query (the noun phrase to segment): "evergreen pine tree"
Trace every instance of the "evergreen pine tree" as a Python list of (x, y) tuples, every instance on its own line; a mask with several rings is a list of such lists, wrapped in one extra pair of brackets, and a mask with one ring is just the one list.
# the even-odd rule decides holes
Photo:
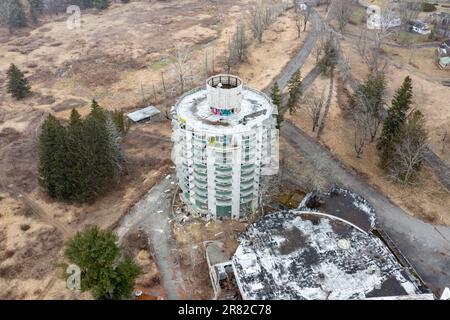
[(9, 15), (7, 19), (7, 23), (10, 33), (12, 28), (18, 28), (27, 26), (25, 13), (24, 11), (21, 2), (18, 0), (1, 0), (9, 2), (9, 9), (8, 11)]
[(297, 103), (302, 93), (302, 83), (300, 70), (297, 70), (291, 79), (289, 80), (288, 87), (289, 96), (287, 104), (288, 109), (291, 114), (295, 112)]
[(394, 149), (394, 139), (399, 135), (401, 127), (404, 123), (413, 100), (412, 81), (408, 75), (402, 85), (396, 92), (392, 101), (391, 107), (388, 111), (388, 115), (384, 121), (383, 129), (377, 144), (377, 148), (380, 156), (380, 167), (386, 170), (389, 165)]
[(104, 9), (108, 8), (110, 4), (110, 0), (93, 0), (92, 3), (95, 8), (103, 10)]
[(81, 291), (91, 290), (95, 299), (126, 299), (131, 297), (134, 281), (141, 272), (141, 269), (128, 257), (119, 262), (120, 250), (116, 243), (118, 238), (110, 231), (103, 231), (96, 227), (93, 228), (78, 234), (67, 242), (64, 254), (69, 261), (80, 267), (81, 271)]
[(30, 6), (30, 13), (33, 24), (37, 24), (38, 20), (38, 15), (42, 14), (44, 9), (44, 5), (43, 0), (28, 0), (28, 2)]
[(122, 111), (118, 110), (115, 110), (111, 112), (111, 117), (117, 129), (121, 134), (125, 134), (128, 131), (129, 127)]
[(96, 199), (111, 187), (114, 178), (118, 178), (125, 169), (125, 158), (122, 152), (121, 145), (122, 136), (119, 132), (112, 118), (112, 114), (102, 109), (95, 100), (93, 100), (90, 114), (83, 120), (76, 110), (72, 110), (69, 124), (66, 129), (51, 115), (44, 124), (39, 139), (39, 161), (40, 185), (47, 191), (49, 195), (59, 200), (66, 200), (80, 202), (88, 202)]
[(271, 90), (271, 96), (270, 94), (273, 103), (280, 109), (281, 105), (282, 98), (281, 95), (280, 89), (277, 82), (275, 82), (275, 83)]
[(50, 115), (44, 123), (38, 141), (39, 167), (39, 183), (48, 193), (52, 197), (63, 200), (67, 193), (65, 183), (65, 162), (64, 160), (66, 152), (65, 147), (65, 129), (54, 116)]
[(406, 120), (399, 129), (399, 134), (394, 138), (393, 145), (393, 154), (388, 171), (390, 176), (404, 183), (410, 183), (414, 181), (422, 165), (425, 155), (425, 151), (427, 144), (427, 135), (424, 118), (420, 111), (415, 111), (407, 116)]
[(281, 128), (281, 125), (284, 120), (284, 116), (282, 112), (279, 112), (277, 116), (277, 121), (276, 128), (279, 129)]
[(80, 196), (80, 191), (87, 187), (82, 184), (84, 175), (89, 174), (86, 173), (84, 168), (86, 161), (90, 160), (86, 157), (83, 146), (85, 146), (83, 121), (79, 113), (74, 108), (71, 113), (69, 124), (67, 131), (66, 143), (67, 147), (66, 162), (66, 167), (67, 179), (66, 183), (68, 191), (68, 195), (67, 200), (70, 200), (78, 202), (82, 202), (84, 199)]
[(85, 141), (84, 150), (85, 161), (84, 165), (83, 184), (85, 187), (80, 196), (85, 201), (89, 201), (93, 200), (105, 192), (107, 188), (111, 186), (114, 174), (113, 153), (110, 142), (110, 137), (107, 125), (107, 117), (106, 112), (102, 109), (94, 99), (91, 106), (91, 112), (84, 121), (84, 137)]
[(336, 66), (338, 57), (337, 52), (333, 44), (332, 39), (329, 39), (324, 45), (323, 49), (323, 53), (321, 58), (318, 63), (319, 70), (320, 70), (322, 74), (332, 74)]
[(17, 99), (22, 99), (26, 97), (26, 96), (30, 94), (30, 87), (23, 73), (13, 64), (11, 64), (7, 72), (8, 80), (7, 89), (8, 87), (8, 93), (11, 93), (12, 96)]
[(108, 138), (111, 155), (111, 159), (114, 169), (114, 176), (116, 181), (122, 174), (125, 170), (125, 157), (122, 151), (121, 144), (122, 140), (122, 136), (115, 123), (112, 117), (112, 113), (108, 113), (106, 119), (106, 127), (108, 134)]
[(355, 91), (350, 100), (350, 108), (353, 114), (357, 113), (361, 116), (366, 126), (367, 131), (370, 136), (370, 141), (373, 142), (377, 135), (380, 127), (383, 121), (385, 98), (384, 99), (386, 86), (385, 77), (383, 73), (370, 73), (364, 83), (360, 84), (357, 90)]

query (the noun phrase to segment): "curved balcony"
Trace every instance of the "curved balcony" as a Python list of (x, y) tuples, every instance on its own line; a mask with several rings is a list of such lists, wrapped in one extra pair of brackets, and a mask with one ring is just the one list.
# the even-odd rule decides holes
[(254, 199), (253, 194), (242, 195), (241, 193), (240, 202), (241, 204), (250, 202), (251, 201)]
[(207, 168), (203, 168), (196, 166), (194, 166), (194, 173), (196, 173), (200, 175), (205, 176), (207, 175)]
[(199, 161), (195, 161), (194, 163), (194, 167), (197, 168), (202, 169), (206, 169), (207, 167), (206, 163), (204, 163)]
[(245, 187), (252, 186), (254, 185), (254, 181), (255, 181), (253, 177), (251, 178), (246, 180), (242, 179), (241, 180), (241, 187)]
[(242, 189), (240, 193), (241, 198), (252, 197), (253, 197), (254, 190), (253, 186), (249, 188), (243, 191)]
[(231, 199), (232, 195), (232, 191), (230, 190), (224, 190), (217, 188), (216, 189), (216, 197), (226, 197), (230, 199)]
[(218, 175), (223, 174), (221, 175), (226, 174), (230, 174), (232, 171), (232, 167), (228, 166), (229, 167), (216, 166), (216, 172)]
[(250, 169), (245, 169), (241, 170), (241, 178), (244, 178), (241, 180), (247, 179), (245, 180), (251, 179), (253, 178), (255, 174), (255, 169), (254, 171), (251, 167)]
[(196, 174), (200, 179), (204, 178), (203, 179), (207, 177), (207, 170), (197, 169), (196, 170), (195, 169), (193, 173), (195, 177)]
[(194, 188), (194, 193), (196, 197), (201, 197), (199, 198), (207, 199), (208, 197), (208, 192), (204, 189), (197, 187)]
[(194, 186), (202, 189), (207, 190), (207, 181), (205, 181), (198, 179), (194, 178), (192, 184)]
[(244, 193), (251, 190), (253, 193), (254, 188), (253, 184), (241, 184), (240, 190), (242, 194), (243, 191)]
[(215, 181), (216, 185), (223, 189), (228, 188), (232, 188), (232, 180), (231, 176), (227, 177), (217, 177), (216, 175)]
[(231, 188), (232, 186), (231, 178), (223, 179), (217, 179), (216, 177), (215, 181), (216, 185), (222, 188)]

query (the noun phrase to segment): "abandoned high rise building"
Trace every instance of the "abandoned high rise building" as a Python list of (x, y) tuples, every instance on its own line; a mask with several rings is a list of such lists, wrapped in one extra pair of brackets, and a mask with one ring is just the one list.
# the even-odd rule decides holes
[(256, 90), (246, 87), (238, 77), (231, 75), (216, 75), (207, 80), (206, 85), (190, 91), (181, 96), (173, 110), (173, 135), (174, 147), (172, 153), (172, 159), (176, 166), (179, 185), (182, 192), (181, 196), (183, 200), (191, 209), (200, 214), (215, 219), (221, 217), (241, 218), (256, 210), (259, 204), (261, 176), (275, 175), (278, 171), (278, 130), (276, 126), (277, 109), (266, 95)]

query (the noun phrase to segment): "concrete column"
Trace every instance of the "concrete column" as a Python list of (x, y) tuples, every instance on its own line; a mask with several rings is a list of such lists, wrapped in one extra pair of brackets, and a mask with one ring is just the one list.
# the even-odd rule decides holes
[(207, 185), (208, 195), (208, 213), (213, 219), (217, 219), (216, 210), (216, 201), (215, 178), (215, 150), (207, 146), (206, 153), (207, 151), (207, 181), (208, 187)]
[(193, 146), (192, 131), (187, 129), (185, 130), (186, 134), (186, 154), (187, 172), (184, 172), (184, 176), (188, 178), (189, 182), (189, 199), (191, 203), (191, 204), (195, 204), (194, 180), (193, 175), (194, 170), (193, 163)]
[(261, 170), (262, 145), (262, 139), (263, 133), (264, 131), (262, 126), (260, 126), (256, 129), (255, 150), (256, 148), (255, 161), (255, 171), (254, 192), (254, 198), (252, 202), (252, 211), (254, 211), (258, 208), (259, 202), (258, 204), (259, 196), (259, 185)]
[(237, 147), (233, 149), (232, 156), (232, 211), (231, 211), (233, 219), (239, 219), (240, 215), (240, 193), (241, 171), (242, 145), (242, 134), (235, 134), (232, 139), (234, 145)]

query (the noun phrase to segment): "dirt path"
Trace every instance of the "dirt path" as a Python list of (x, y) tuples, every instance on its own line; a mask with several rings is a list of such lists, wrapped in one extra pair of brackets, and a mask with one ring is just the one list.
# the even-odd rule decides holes
[(294, 73), (301, 68), (306, 61), (312, 50), (316, 42), (322, 31), (323, 24), (319, 15), (312, 9), (311, 16), (311, 22), (313, 25), (312, 31), (308, 34), (304, 41), (302, 46), (295, 56), (291, 60), (285, 67), (281, 73), (277, 75), (274, 79), (263, 91), (267, 93), (275, 82), (277, 82), (280, 88), (285, 88)]
[(163, 285), (168, 299), (173, 300), (177, 300), (181, 298), (189, 298), (182, 295), (186, 292), (184, 283), (175, 252), (177, 252), (176, 243), (172, 235), (171, 227), (169, 223), (173, 194), (175, 187), (175, 176), (166, 177), (166, 178), (156, 185), (138, 202), (134, 206), (128, 214), (121, 220), (115, 231), (118, 236), (120, 243), (127, 232), (133, 229), (141, 229), (147, 234), (150, 246), (153, 248), (154, 256), (158, 269), (161, 274)]

